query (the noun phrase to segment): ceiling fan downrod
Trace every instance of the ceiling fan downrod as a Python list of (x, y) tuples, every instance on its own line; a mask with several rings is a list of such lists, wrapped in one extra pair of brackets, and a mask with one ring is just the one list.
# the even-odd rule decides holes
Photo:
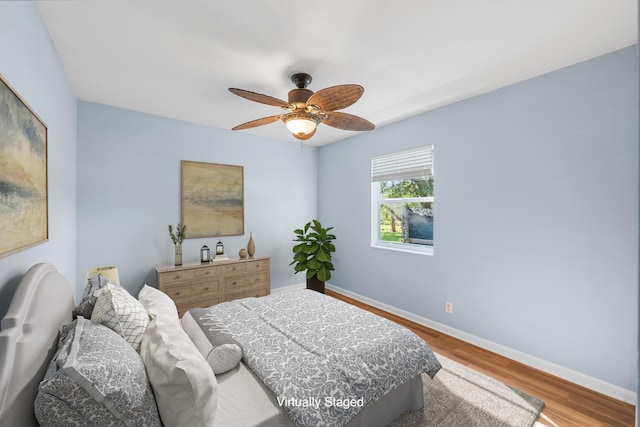
[(305, 89), (312, 81), (312, 77), (309, 74), (305, 73), (296, 73), (291, 76), (291, 80), (297, 88), (301, 89)]

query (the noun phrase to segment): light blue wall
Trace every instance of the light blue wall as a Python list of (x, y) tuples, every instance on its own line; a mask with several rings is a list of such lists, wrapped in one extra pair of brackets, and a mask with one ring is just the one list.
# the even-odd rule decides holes
[[(618, 386), (631, 391), (636, 391), (638, 252), (638, 62), (636, 46), (396, 123), (319, 150), (319, 217), (325, 226), (334, 226), (337, 237), (333, 285)], [(429, 257), (370, 248), (370, 157), (427, 144), (435, 144), (435, 254)], [(444, 312), (445, 299), (453, 302), (454, 314)]]
[(51, 262), (70, 280), (75, 281), (76, 245), (76, 100), (55, 49), (34, 2), (10, 2), (0, 2), (0, 73), (5, 79), (48, 126), (48, 172), (49, 242), (0, 259), (0, 318), (4, 315), (20, 279), (33, 264), (40, 262)]
[[(77, 277), (84, 278), (87, 268), (103, 265), (117, 265), (122, 285), (136, 294), (144, 283), (155, 284), (155, 264), (173, 262), (173, 248), (166, 226), (181, 221), (181, 160), (188, 160), (244, 166), (245, 236), (221, 237), (227, 253), (234, 257), (246, 245), (251, 231), (256, 245), (256, 254), (271, 256), (271, 288), (303, 282), (305, 278), (294, 275), (290, 263), (293, 231), (317, 215), (317, 148), (305, 146), (302, 150), (299, 143), (268, 140), (243, 133), (238, 133), (92, 103), (80, 102), (78, 109), (78, 252)], [(183, 246), (183, 261), (198, 261), (201, 245), (215, 246), (218, 238), (187, 239)]]

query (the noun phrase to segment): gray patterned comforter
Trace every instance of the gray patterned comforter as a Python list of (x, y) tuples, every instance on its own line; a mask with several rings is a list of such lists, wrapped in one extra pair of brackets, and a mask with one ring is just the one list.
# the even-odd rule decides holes
[(363, 408), (423, 371), (433, 378), (441, 366), (428, 345), (419, 337), (407, 329), (385, 319), (325, 295), (310, 290), (299, 290), (257, 298), (247, 298), (219, 304), (208, 309), (223, 321), (244, 349), (243, 360), (272, 391), (297, 426), (343, 426)]

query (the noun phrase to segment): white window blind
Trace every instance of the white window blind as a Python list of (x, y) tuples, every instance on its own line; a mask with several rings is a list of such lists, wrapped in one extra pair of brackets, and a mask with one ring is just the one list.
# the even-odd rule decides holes
[(433, 145), (429, 145), (424, 147), (372, 158), (372, 174), (371, 178), (372, 182), (412, 179), (433, 175)]

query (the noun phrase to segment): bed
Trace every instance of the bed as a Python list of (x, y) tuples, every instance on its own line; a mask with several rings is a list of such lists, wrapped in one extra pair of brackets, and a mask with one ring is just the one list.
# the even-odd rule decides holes
[[(96, 425), (182, 425), (251, 426), (335, 425), (332, 419), (299, 418), (290, 409), (305, 406), (305, 402), (295, 401), (287, 407), (285, 393), (274, 391), (267, 386), (287, 364), (282, 363), (266, 374), (259, 371), (273, 362), (268, 361), (256, 362), (265, 351), (264, 345), (279, 346), (277, 339), (257, 339), (244, 336), (249, 328), (263, 330), (257, 337), (269, 336), (264, 331), (268, 326), (247, 326), (247, 317), (278, 318), (277, 311), (262, 306), (262, 298), (220, 304), (206, 309), (224, 323), (242, 347), (242, 359), (231, 369), (215, 375), (194, 332), (187, 333), (186, 316), (180, 321), (170, 299), (156, 289), (145, 286), (137, 299), (144, 308), (144, 332), (135, 339), (125, 336), (125, 340), (102, 325), (79, 316), (72, 322), (74, 306), (70, 283), (50, 264), (42, 263), (32, 267), (21, 281), (0, 329), (0, 425), (34, 426), (39, 424), (59, 425), (60, 399), (50, 399), (48, 390), (56, 390), (63, 381), (71, 381), (76, 387), (83, 382), (68, 377), (90, 377), (93, 369), (92, 364), (97, 355), (114, 354), (113, 369), (125, 369), (124, 373), (112, 376), (132, 376), (135, 390), (126, 392), (123, 399), (106, 395), (108, 386), (117, 388), (119, 384), (108, 384), (105, 389), (91, 389), (105, 374), (99, 375), (82, 386), (93, 394), (91, 399), (81, 401), (83, 409), (89, 404), (96, 405), (110, 417), (117, 415), (114, 423), (91, 421)], [(351, 427), (386, 425), (405, 411), (416, 410), (423, 406), (422, 379), (419, 371), (397, 384), (385, 386), (390, 390), (369, 389), (366, 403), (355, 412), (342, 410), (349, 399), (341, 395), (331, 397), (338, 400), (339, 424)], [(112, 344), (123, 351), (100, 349), (82, 359), (83, 345), (90, 350), (97, 341), (99, 346)], [(281, 297), (262, 297), (281, 305), (290, 305), (299, 299), (293, 293)], [(308, 304), (319, 306), (318, 300), (331, 306), (339, 301), (313, 292)], [(434, 376), (440, 365), (431, 353), (426, 356), (429, 368), (417, 368)], [(78, 420), (66, 425), (88, 425), (92, 415), (72, 413)], [(298, 307), (299, 317), (293, 322), (302, 328), (309, 307)], [(354, 383), (367, 382), (366, 389), (373, 383), (369, 375), (374, 363), (366, 369), (367, 374)], [(340, 364), (357, 364), (363, 361), (342, 358)], [(334, 321), (331, 335), (345, 327)], [(299, 338), (284, 346), (301, 347)], [(307, 334), (308, 347), (318, 340)], [(144, 415), (143, 421), (126, 421)], [(360, 333), (372, 334), (373, 330), (365, 328)], [(338, 346), (352, 346), (338, 340)], [(123, 292), (114, 286), (111, 293)], [(308, 367), (288, 363), (303, 370)], [(131, 372), (134, 365), (139, 367), (137, 372)], [(311, 352), (322, 352), (319, 346)], [(65, 342), (65, 352), (59, 348)], [(38, 417), (34, 413), (34, 401)]]

